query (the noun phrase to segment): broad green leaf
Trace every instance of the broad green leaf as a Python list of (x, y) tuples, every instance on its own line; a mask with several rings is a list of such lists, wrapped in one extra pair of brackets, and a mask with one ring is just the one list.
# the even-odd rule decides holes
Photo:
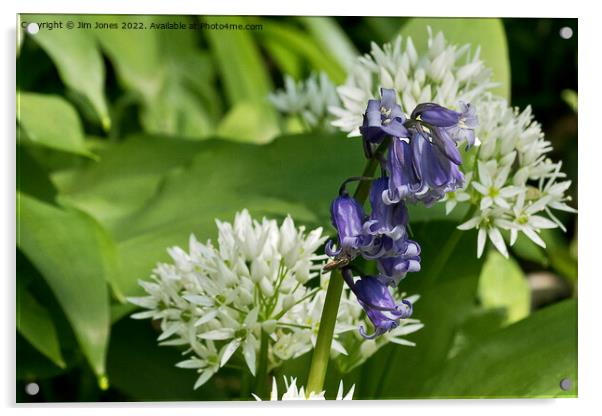
[[(96, 31), (97, 38), (114, 66), (120, 81), (127, 90), (137, 93), (141, 102), (140, 121), (146, 132), (154, 134), (163, 134), (195, 138), (207, 137), (213, 130), (213, 124), (220, 107), (213, 84), (213, 71), (212, 62), (197, 47), (193, 30), (150, 30), (151, 25), (160, 25), (168, 23), (175, 23), (187, 26), (192, 22), (189, 16), (107, 16), (105, 20), (127, 29), (110, 31), (102, 30)], [(141, 25), (147, 29), (135, 29)]]
[(297, 220), (313, 226), (323, 225), (330, 233), (329, 205), (343, 179), (362, 171), (364, 163), (360, 143), (338, 135), (304, 135), (284, 137), (264, 146), (237, 143), (213, 139), (202, 143), (148, 136), (133, 137), (101, 154), (100, 161), (77, 173), (77, 178), (60, 190), (62, 203), (74, 205), (98, 219), (117, 240), (122, 269), (119, 286), (128, 295), (138, 292), (137, 279), (146, 279), (157, 262), (167, 260), (166, 249), (175, 244), (186, 246), (190, 233), (194, 233), (202, 241), (216, 236), (215, 218), (232, 221), (235, 212), (248, 208), (254, 216), (266, 215), (282, 219), (289, 213)]
[(23, 286), (18, 284), (17, 287), (17, 309), (16, 313), (17, 325), (17, 330), (39, 351), (51, 360), (59, 367), (64, 368), (65, 362), (62, 356), (59, 342), (56, 330), (53, 322), (46, 308), (40, 304)]
[[(448, 398), (557, 397), (577, 397), (577, 300), (568, 300), (539, 311), (527, 318), (492, 334), (459, 354), (436, 372), (422, 390), (418, 397), (433, 398)], [(570, 379), (573, 386), (569, 391), (560, 390), (560, 381), (565, 378)]]
[(526, 260), (531, 261), (545, 267), (547, 267), (549, 263), (548, 257), (544, 249), (537, 245), (531, 240), (522, 233), (519, 233), (518, 237), (515, 243), (511, 248), (511, 251), (516, 254), (516, 256)]
[(528, 316), (530, 309), (530, 288), (523, 272), (518, 264), (511, 258), (506, 259), (495, 250), (491, 250), (488, 254), (479, 279), (478, 297), (483, 307), (494, 309), (501, 308), (505, 310), (506, 314), (505, 324), (513, 323)]
[(75, 110), (70, 103), (58, 96), (33, 93), (18, 91), (17, 96), (17, 119), (26, 136), (20, 138), (20, 142), (37, 144), (61, 151), (92, 157), (85, 144), (81, 122)]
[(347, 73), (342, 65), (335, 59), (331, 56), (331, 52), (322, 47), (307, 34), (300, 30), (292, 26), (271, 21), (262, 28), (264, 29), (257, 33), (262, 39), (272, 39), (280, 43), (306, 60), (312, 70), (317, 71), (324, 71), (335, 84), (342, 84), (347, 77)]
[(53, 203), (57, 192), (56, 188), (50, 179), (48, 173), (30, 154), (26, 146), (17, 145), (17, 190), (30, 195), (46, 202)]
[(494, 92), (506, 98), (510, 98), (510, 72), (508, 50), (504, 28), (501, 20), (494, 18), (428, 18), (416, 17), (409, 20), (402, 28), (400, 32), (403, 36), (411, 36), (418, 51), (424, 51), (427, 46), (428, 36), (427, 27), (431, 27), (433, 34), (443, 32), (448, 42), (460, 45), (469, 44), (473, 45), (473, 53), (477, 45), (481, 47), (481, 58), (487, 66), (493, 70), (493, 81), (500, 83), (500, 87), (494, 88)]
[[(219, 73), (229, 100), (230, 104), (234, 104), (240, 101), (252, 100), (256, 102), (263, 102), (265, 98), (273, 89), (269, 76), (258, 49), (249, 31), (241, 30), (207, 30), (203, 32), (206, 36), (219, 69)], [(249, 22), (242, 16), (205, 16), (200, 18), (204, 23), (213, 24), (245, 25)]]
[(189, 163), (196, 153), (203, 150), (205, 143), (161, 137), (143, 136), (133, 136), (117, 144), (113, 144), (104, 150), (99, 150), (100, 162), (89, 165), (86, 169), (74, 169), (70, 172), (65, 172), (60, 175), (53, 175), (53, 180), (60, 192), (59, 201), (65, 205), (73, 205), (87, 212), (109, 229), (114, 229), (113, 224), (124, 217), (141, 208), (150, 200), (160, 185), (162, 176), (173, 169)]
[[(129, 89), (137, 91), (147, 100), (152, 99), (160, 91), (164, 75), (160, 43), (161, 31), (155, 30), (121, 29), (122, 24), (136, 25), (141, 24), (147, 26), (156, 21), (154, 16), (137, 16), (107, 15), (102, 18), (103, 23), (119, 25), (119, 30), (106, 30), (100, 29), (95, 31), (96, 37), (103, 50), (108, 56), (116, 71), (120, 81)], [(91, 19), (97, 19), (97, 16), (90, 16)]]
[[(61, 78), (65, 85), (83, 96), (96, 112), (97, 118), (105, 130), (109, 129), (111, 122), (104, 93), (105, 75), (104, 63), (95, 38), (90, 30), (41, 30), (30, 38), (39, 44), (50, 57), (56, 67)], [(37, 22), (51, 21), (55, 20), (55, 16), (41, 15), (27, 17)], [(70, 20), (76, 23), (93, 19), (77, 16), (64, 16), (65, 20)]]
[(245, 101), (241, 101), (236, 104), (224, 117), (218, 127), (217, 132), (217, 136), (227, 139), (231, 138), (236, 141), (247, 142), (264, 143), (268, 142), (278, 134), (278, 129), (272, 122), (270, 103), (260, 104)]
[(357, 58), (359, 53), (349, 38), (333, 18), (329, 17), (309, 16), (302, 16), (298, 18), (315, 40), (327, 50), (327, 52), (333, 55), (341, 66), (347, 70), (351, 69)]
[(75, 211), (65, 211), (39, 201), (23, 194), (17, 194), (17, 224), (17, 245), (41, 273), (53, 292), (70, 322), (83, 352), (95, 373), (100, 376), (105, 373), (105, 361), (109, 330), (109, 296), (106, 283), (107, 274), (114, 270), (105, 256), (104, 244), (95, 230), (91, 230), (90, 219)]

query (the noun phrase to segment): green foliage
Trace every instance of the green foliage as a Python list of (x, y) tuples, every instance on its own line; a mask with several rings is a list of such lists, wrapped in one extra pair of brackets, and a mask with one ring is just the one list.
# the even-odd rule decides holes
[(87, 148), (81, 123), (76, 111), (69, 102), (58, 96), (33, 93), (17, 92), (17, 118), (22, 134), (19, 142), (44, 146), (66, 152), (92, 157), (92, 153)]
[[(49, 31), (42, 31), (32, 37), (45, 51), (51, 58), (57, 67), (60, 76), (65, 85), (83, 96), (86, 104), (90, 106), (96, 114), (96, 118), (107, 131), (110, 127), (111, 121), (109, 116), (107, 103), (105, 97), (105, 69), (101, 54), (97, 47), (95, 37), (87, 31), (81, 31), (76, 37), (70, 31), (62, 30), (53, 30)], [(32, 17), (34, 19), (40, 16)]]
[[(520, 396), (535, 397), (577, 397), (577, 332), (576, 328), (577, 314), (577, 303), (572, 299), (544, 309), (521, 321), (491, 335), (466, 350), (451, 360), (436, 373), (422, 391), (421, 397), (443, 398), (514, 397)], [(566, 392), (560, 389), (560, 381), (565, 378), (569, 378), (574, 386)]]
[(440, 31), (444, 33), (448, 42), (460, 45), (473, 44), (473, 54), (475, 46), (481, 46), (480, 55), (485, 64), (493, 69), (493, 80), (500, 84), (493, 92), (507, 98), (510, 98), (510, 69), (508, 55), (508, 50), (504, 28), (500, 19), (486, 18), (411, 18), (402, 28), (400, 33), (404, 36), (411, 36), (418, 51), (423, 50), (427, 47), (428, 36), (427, 27), (431, 28), (434, 35)]
[(507, 259), (497, 252), (492, 250), (488, 254), (479, 280), (478, 295), (480, 301), (483, 307), (488, 308), (501, 308), (505, 311), (506, 315), (505, 323), (509, 324), (525, 318), (529, 314), (530, 308), (530, 289), (523, 272), (515, 261), (511, 258)]
[[(250, 380), (241, 380), (236, 364), (219, 372), (213, 381), (194, 392), (195, 372), (173, 367), (181, 356), (178, 348), (157, 346), (157, 330), (152, 324), (127, 319), (134, 307), (123, 299), (141, 292), (136, 280), (147, 279), (156, 263), (169, 260), (166, 249), (173, 245), (186, 246), (192, 232), (202, 241), (216, 238), (215, 219), (231, 220), (236, 212), (248, 207), (254, 217), (267, 216), (282, 220), (289, 213), (297, 223), (332, 231), (328, 207), (342, 180), (360, 173), (364, 164), (360, 140), (327, 133), (281, 135), (296, 120), (280, 118), (265, 98), (287, 72), (297, 79), (322, 70), (336, 83), (343, 83), (354, 58), (374, 40), (381, 44), (400, 32), (412, 36), (418, 50), (425, 50), (429, 25), (435, 33), (442, 29), (449, 42), (481, 44), (481, 58), (494, 70), (493, 78), (502, 85), (495, 91), (508, 97), (510, 84), (508, 53), (502, 23), (497, 19), (366, 18), (357, 23), (367, 34), (350, 33), (340, 20), (323, 17), (270, 18), (226, 16), (85, 16), (63, 16), (76, 22), (118, 24), (119, 30), (40, 31), (36, 36), (25, 35), (18, 59), (40, 62), (39, 70), (21, 76), (17, 98), (18, 143), (17, 202), (18, 259), (17, 282), (17, 378), (23, 380), (73, 377), (80, 393), (68, 392), (67, 400), (101, 397), (95, 378), (108, 377), (112, 395), (120, 400), (205, 400), (250, 398)], [(576, 301), (562, 303), (529, 315), (529, 294), (521, 265), (551, 268), (574, 283), (577, 278), (577, 261), (563, 237), (554, 231), (542, 233), (548, 247), (545, 251), (521, 236), (512, 250), (518, 262), (490, 253), (484, 264), (475, 258), (475, 233), (454, 230), (468, 209), (460, 205), (447, 217), (441, 204), (429, 209), (411, 205), (412, 237), (422, 245), (423, 270), (406, 278), (400, 287), (405, 293), (422, 295), (414, 310), (426, 327), (407, 337), (416, 347), (387, 345), (366, 363), (343, 375), (331, 362), (325, 387), (332, 396), (342, 376), (346, 386), (356, 383), (356, 398), (559, 396), (558, 381), (566, 376), (576, 382)], [(171, 23), (190, 25), (203, 23), (262, 24), (259, 30), (138, 30), (135, 26)], [(310, 354), (286, 363), (277, 373), (306, 380)], [(55, 16), (27, 15), (27, 21), (50, 22)], [(576, 388), (563, 394), (575, 396)]]
[(60, 350), (60, 345), (55, 327), (47, 309), (43, 306), (23, 287), (18, 287), (17, 292), (17, 330), (37, 349), (61, 368), (65, 367), (65, 363)]
[[(98, 376), (105, 373), (105, 360), (109, 329), (109, 298), (106, 283), (112, 266), (106, 252), (107, 243), (103, 241), (100, 233), (94, 226), (92, 220), (78, 212), (62, 210), (23, 194), (18, 194), (17, 198), (18, 246), (41, 272), (61, 305), (74, 330), (79, 343), (91, 366)], [(34, 323), (28, 322), (26, 326)]]

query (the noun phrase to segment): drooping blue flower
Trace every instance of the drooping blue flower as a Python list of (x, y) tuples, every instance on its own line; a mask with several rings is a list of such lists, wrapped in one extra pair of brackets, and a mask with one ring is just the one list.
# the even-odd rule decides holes
[(414, 161), (414, 168), (423, 185), (429, 188), (426, 196), (418, 195), (419, 199), (429, 207), (433, 202), (441, 199), (446, 193), (462, 187), (464, 183), (464, 178), (456, 163), (448, 157), (438, 146), (434, 145), (420, 132), (416, 132), (412, 138), (412, 150)]
[[(411, 119), (420, 119), (433, 127), (433, 142), (437, 144), (446, 154), (458, 164), (462, 162), (456, 148), (452, 149), (448, 142), (452, 142), (456, 144), (463, 140), (467, 141), (466, 151), (475, 143), (475, 135), (474, 130), (478, 124), (478, 120), (474, 106), (461, 102), (459, 104), (461, 112), (457, 112), (434, 103), (427, 103), (419, 104), (411, 114)], [(447, 143), (436, 143), (442, 140)]]
[(333, 248), (334, 243), (331, 239), (326, 243), (325, 251), (328, 256), (335, 257), (343, 255), (349, 259), (355, 258), (363, 245), (365, 245), (366, 239), (363, 230), (363, 225), (366, 217), (363, 209), (357, 200), (347, 194), (343, 194), (334, 199), (331, 205), (331, 218), (333, 225), (337, 230), (339, 242), (337, 250)]
[(388, 256), (384, 256), (377, 259), (377, 266), (380, 273), (378, 278), (384, 285), (397, 286), (401, 280), (404, 279), (407, 273), (420, 271), (421, 267), (420, 262), (421, 261), (420, 254), (421, 249), (417, 242), (410, 240), (404, 240), (396, 243), (394, 251), (396, 255)]
[(364, 250), (364, 257), (371, 259), (393, 254), (397, 241), (405, 241), (407, 234), (406, 228), (408, 221), (408, 215), (406, 206), (403, 202), (389, 205), (384, 203), (382, 195), (388, 188), (388, 180), (385, 176), (373, 181), (371, 186), (370, 195), (371, 214), (363, 226), (365, 235), (370, 237), (369, 242)]
[[(409, 144), (405, 140), (394, 139), (389, 150), (385, 168), (389, 176), (388, 190), (383, 193), (383, 200), (388, 204), (396, 204), (403, 200), (413, 203), (420, 202), (429, 206), (443, 198), (446, 193), (463, 186), (464, 180), (463, 175), (459, 169), (457, 163), (449, 157), (439, 146), (432, 143), (426, 138), (424, 132), (415, 130)], [(455, 149), (453, 142), (451, 146)]]
[(381, 88), (381, 100), (369, 100), (366, 111), (363, 118), (363, 125), (359, 128), (365, 142), (372, 144), (379, 144), (386, 136), (397, 137), (407, 137), (408, 133), (404, 125), (405, 117), (400, 106), (396, 102), (396, 94), (395, 90)]
[(405, 319), (411, 316), (412, 312), (412, 304), (407, 300), (402, 300), (401, 304), (396, 304), (394, 299), (389, 290), (388, 286), (380, 281), (378, 277), (372, 276), (362, 276), (355, 282), (350, 269), (346, 268), (343, 271), (343, 276), (347, 284), (356, 296), (358, 301), (363, 308), (374, 327), (374, 333), (368, 334), (363, 326), (360, 326), (359, 331), (362, 336), (367, 339), (372, 339), (398, 327), (400, 319)]

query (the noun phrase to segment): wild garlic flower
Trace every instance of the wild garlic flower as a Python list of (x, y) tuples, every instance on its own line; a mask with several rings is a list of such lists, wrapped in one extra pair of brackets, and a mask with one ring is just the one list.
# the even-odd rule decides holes
[[(127, 299), (132, 303), (146, 309), (131, 316), (136, 319), (151, 319), (159, 321), (161, 332), (158, 338), (160, 345), (184, 346), (187, 358), (175, 365), (182, 368), (194, 369), (200, 374), (193, 388), (198, 388), (232, 360), (245, 366), (255, 375), (262, 331), (268, 334), (268, 360), (270, 369), (277, 367), (282, 361), (298, 357), (310, 351), (315, 344), (330, 274), (319, 274), (325, 256), (316, 254), (317, 249), (325, 242), (321, 227), (306, 233), (304, 227), (296, 227), (292, 219), (287, 217), (280, 226), (273, 220), (264, 219), (260, 222), (252, 219), (248, 211), (244, 210), (235, 215), (234, 224), (216, 220), (219, 233), (217, 247), (210, 241), (203, 245), (191, 234), (188, 253), (177, 246), (168, 250), (173, 262), (157, 264), (149, 281), (139, 281), (147, 296)], [(375, 351), (361, 354), (359, 344), (352, 342), (345, 348), (339, 338), (367, 322), (361, 308), (354, 299), (355, 308), (340, 307), (332, 348), (332, 356), (350, 355), (365, 360)], [(410, 344), (400, 337), (405, 334), (392, 332), (387, 339), (400, 344)], [(351, 303), (347, 290), (342, 296), (346, 305)], [(319, 278), (318, 286), (309, 281)]]
[[(277, 384), (275, 377), (272, 380), (272, 388), (270, 398), (271, 401), (302, 400), (325, 400), (325, 391), (318, 393), (312, 392), (308, 395), (306, 395), (304, 387), (297, 387), (297, 378), (290, 378), (290, 380), (283, 376), (286, 390), (280, 399)], [(335, 400), (352, 400), (355, 388), (354, 384), (344, 396), (343, 382), (341, 380), (338, 390), (337, 395)], [(252, 395), (257, 401), (261, 401), (261, 398), (254, 394)]]
[[(195, 389), (203, 384), (222, 367), (227, 364), (238, 350), (252, 375), (255, 372), (262, 330), (269, 335), (269, 353), (274, 367), (280, 359), (294, 358), (312, 348), (311, 340), (319, 321), (309, 313), (317, 309), (321, 310), (320, 297), (315, 297), (324, 289), (307, 287), (306, 282), (319, 276), (320, 262), (325, 257), (316, 254), (316, 250), (325, 242), (321, 227), (306, 234), (304, 227), (297, 228), (288, 216), (279, 228), (276, 220), (253, 221), (247, 209), (235, 215), (234, 224), (216, 221), (219, 232), (217, 248), (209, 241), (205, 244), (199, 243), (194, 236), (190, 237), (189, 252), (175, 246), (168, 251), (174, 263), (160, 263), (154, 270), (150, 281), (139, 281), (148, 296), (128, 299), (133, 303), (148, 310), (132, 315), (138, 319), (149, 318), (160, 321), (161, 334), (158, 339), (162, 345), (185, 346), (187, 359), (177, 364), (178, 367), (197, 369), (199, 376)], [(314, 302), (313, 309), (305, 306)], [(315, 321), (314, 327), (306, 324)]]
[(330, 128), (328, 109), (329, 107), (339, 105), (339, 99), (334, 85), (325, 73), (321, 72), (318, 74), (313, 74), (307, 79), (296, 83), (290, 75), (286, 75), (284, 81), (285, 88), (269, 95), (268, 98), (278, 111), (288, 115), (297, 115), (311, 128), (319, 127)]
[(479, 104), (478, 113), (480, 123), (476, 131), (480, 144), (473, 150), (475, 163), (463, 169), (472, 169), (472, 176), (470, 186), (463, 188), (470, 198), (461, 197), (473, 205), (475, 213), (473, 217), (458, 227), (463, 230), (478, 228), (477, 256), (482, 255), (487, 237), (502, 255), (508, 256), (506, 242), (500, 230), (509, 231), (509, 244), (513, 245), (518, 237), (518, 233), (522, 233), (536, 244), (545, 248), (545, 243), (539, 235), (540, 230), (559, 227), (565, 229), (552, 210), (575, 212), (577, 211), (566, 203), (571, 199), (565, 194), (572, 181), (563, 180), (566, 176), (561, 170), (562, 162), (553, 162), (547, 155), (552, 149), (550, 142), (546, 140), (538, 123), (534, 121), (530, 106), (521, 112), (516, 108), (511, 108), (504, 99), (487, 94)]
[(491, 72), (480, 59), (480, 49), (476, 48), (473, 54), (470, 45), (459, 46), (448, 43), (440, 31), (434, 37), (429, 27), (428, 51), (424, 54), (419, 55), (410, 36), (404, 40), (400, 35), (391, 43), (384, 44), (382, 48), (373, 42), (370, 53), (358, 58), (345, 83), (337, 88), (342, 105), (329, 107), (334, 118), (333, 125), (353, 136), (359, 136), (366, 102), (379, 95), (379, 88), (394, 89), (397, 93), (397, 98), (405, 114), (410, 114), (419, 103), (433, 102), (442, 106), (458, 109), (459, 102), (474, 102), (484, 92), (497, 85), (491, 81)]

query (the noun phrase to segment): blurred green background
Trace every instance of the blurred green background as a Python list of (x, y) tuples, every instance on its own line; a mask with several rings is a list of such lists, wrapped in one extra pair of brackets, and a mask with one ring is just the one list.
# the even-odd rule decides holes
[[(341, 180), (362, 170), (361, 144), (331, 132), (300, 132), (266, 102), (266, 95), (282, 85), (284, 73), (300, 80), (320, 69), (340, 84), (354, 55), (368, 52), (372, 41), (382, 45), (400, 33), (425, 38), (427, 23), (442, 29), (450, 42), (480, 44), (487, 64), (510, 65), (509, 77), (502, 75), (500, 91), (509, 89), (511, 103), (522, 108), (530, 104), (554, 150), (550, 157), (560, 161), (573, 183), (569, 191), (577, 208), (577, 19), (463, 19), (252, 17), (103, 16), (103, 21), (126, 25), (127, 30), (42, 30), (35, 36), (20, 34), (17, 61), (18, 121), (17, 159), (18, 219), (17, 277), (17, 402), (78, 401), (216, 400), (238, 399), (242, 385), (238, 373), (225, 368), (204, 387), (193, 392), (194, 372), (173, 367), (181, 355), (177, 349), (156, 346), (157, 332), (150, 323), (128, 319), (133, 309), (123, 298), (140, 292), (135, 281), (146, 278), (156, 262), (167, 260), (166, 247), (185, 244), (191, 231), (201, 240), (215, 237), (214, 217), (230, 221), (235, 212), (247, 206), (254, 216), (267, 215), (280, 219), (290, 212), (297, 222), (328, 227), (328, 205)], [(386, 346), (359, 368), (344, 376), (346, 386), (356, 382), (356, 398), (480, 397), (574, 397), (577, 391), (576, 368), (577, 227), (575, 215), (560, 216), (568, 231), (545, 231), (546, 251), (519, 239), (509, 261), (490, 251), (483, 262), (475, 259), (475, 233), (466, 232), (440, 280), (429, 279), (429, 263), (456, 224), (434, 209), (411, 224), (423, 251), (423, 270), (405, 281), (402, 290), (423, 296), (414, 314), (427, 326), (409, 337), (418, 347)], [(215, 21), (257, 25), (257, 31), (136, 31), (136, 23), (174, 22), (194, 23)], [(21, 15), (22, 22), (94, 22), (94, 16)], [(278, 369), (278, 373), (305, 379), (310, 353)], [(326, 390), (333, 393), (342, 375), (330, 370)], [(33, 397), (25, 394), (25, 384), (36, 381), (41, 391)], [(571, 377), (572, 389), (561, 392), (559, 381)], [(565, 26), (573, 30), (569, 40), (559, 36)]]

